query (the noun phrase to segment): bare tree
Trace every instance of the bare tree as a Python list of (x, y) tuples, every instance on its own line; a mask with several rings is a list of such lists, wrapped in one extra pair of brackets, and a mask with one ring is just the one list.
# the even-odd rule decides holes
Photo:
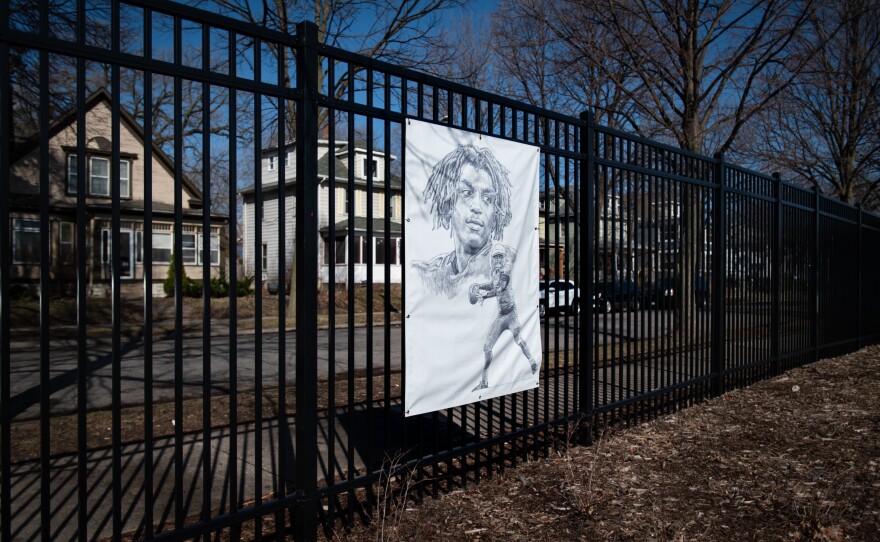
[[(614, 81), (627, 81), (634, 76), (631, 72), (605, 52), (611, 42), (606, 31), (600, 28), (593, 28), (589, 43), (594, 52), (591, 56), (595, 63), (586, 61), (583, 54), (559, 33), (556, 28), (546, 23), (555, 15), (554, 3), (547, 0), (512, 0), (498, 8), (493, 17), (493, 48), (499, 67), (497, 71), (499, 86), (512, 96), (538, 106), (574, 115), (589, 109), (595, 111), (597, 122), (616, 127), (635, 127), (630, 98), (620, 91)], [(608, 77), (607, 73), (615, 73), (614, 77)]]
[(874, 208), (880, 206), (880, 81), (880, 1), (844, 0), (823, 3), (818, 7), (814, 32), (805, 36), (802, 48), (807, 56), (806, 68), (795, 83), (781, 93), (753, 127), (753, 136), (742, 145), (745, 153), (773, 169), (782, 171), (807, 184), (816, 186), (848, 203)]
[[(812, 15), (811, 2), (766, 1), (762, 2), (741, 2), (734, 0), (566, 0), (552, 5), (543, 21), (589, 65), (594, 66), (630, 101), (633, 108), (633, 128), (643, 136), (669, 139), (685, 150), (702, 153), (728, 151), (737, 139), (747, 122), (764, 110), (773, 99), (790, 86), (804, 66), (805, 59), (792, 53), (797, 34), (809, 24)], [(678, 327), (688, 325), (683, 315), (696, 314), (696, 301), (692, 287), (704, 271), (701, 257), (708, 224), (706, 219), (708, 202), (697, 189), (685, 183), (680, 193), (680, 202), (683, 243), (681, 247), (677, 273), (683, 294), (676, 321)], [(612, 66), (625, 68), (622, 72), (604, 69), (610, 57)], [(605, 39), (597, 44), (595, 37), (598, 30)], [(621, 72), (635, 77), (622, 78)]]
[[(438, 38), (441, 12), (463, 5), (467, 0), (312, 0), (263, 0), (261, 4), (247, 0), (190, 0), (194, 4), (200, 6), (214, 5), (222, 13), (235, 16), (245, 21), (293, 35), (299, 21), (311, 20), (317, 25), (319, 42), (356, 51), (366, 56), (389, 61), (403, 66), (418, 66), (423, 70), (445, 60), (430, 53), (437, 50), (431, 46)], [(329, 93), (340, 97), (346, 92), (353, 92), (346, 77), (339, 77), (334, 81), (328, 81), (323, 65), (318, 66), (318, 88), (327, 88)], [(289, 313), (294, 315), (296, 300), (296, 247), (294, 242), (293, 253), (287, 255), (288, 276), (283, 278), (290, 284), (288, 306)], [(282, 105), (285, 112), (285, 141), (278, 141), (280, 148), (288, 140), (296, 139), (295, 104), (289, 101)], [(291, 66), (293, 51), (273, 44), (270, 49), (275, 58), (276, 66)], [(289, 69), (282, 69), (277, 84), (289, 88), (293, 86)], [(330, 121), (327, 108), (319, 110), (319, 127)], [(362, 68), (349, 65), (355, 77), (362, 76)]]
[[(760, 2), (676, 0), (568, 0), (555, 4), (544, 20), (559, 37), (580, 53), (582, 60), (599, 67), (607, 65), (602, 57), (610, 55), (616, 65), (626, 70), (601, 70), (632, 102), (636, 110), (635, 130), (650, 136), (662, 134), (674, 140), (681, 148), (696, 152), (726, 152), (736, 139), (745, 122), (765, 108), (772, 98), (788, 87), (803, 67), (791, 53), (791, 43), (810, 20), (809, 4), (775, 0)], [(597, 31), (602, 31), (603, 43), (597, 44), (594, 38)], [(621, 79), (621, 73), (633, 75), (631, 79)]]
[[(192, 4), (201, 7), (214, 6), (222, 13), (236, 17), (244, 21), (292, 35), (296, 34), (296, 24), (301, 21), (312, 21), (318, 26), (318, 39), (321, 43), (354, 51), (371, 58), (381, 59), (405, 66), (417, 67), (426, 72), (443, 63), (449, 58), (436, 55), (442, 12), (464, 5), (469, 0), (264, 0), (260, 3), (247, 0), (189, 0)], [(319, 88), (329, 88), (332, 95), (341, 96), (348, 90), (349, 80), (345, 77), (338, 77), (336, 81), (328, 82), (324, 67), (320, 64), (318, 76)], [(270, 50), (275, 59), (275, 65), (290, 66), (293, 61), (293, 50), (271, 44)], [(286, 114), (286, 139), (295, 139), (295, 108), (292, 102), (284, 103)], [(278, 84), (288, 88), (293, 86), (290, 76), (291, 70), (282, 70)], [(319, 111), (319, 126), (327, 122), (327, 109)], [(356, 77), (362, 74), (362, 68), (352, 65)]]

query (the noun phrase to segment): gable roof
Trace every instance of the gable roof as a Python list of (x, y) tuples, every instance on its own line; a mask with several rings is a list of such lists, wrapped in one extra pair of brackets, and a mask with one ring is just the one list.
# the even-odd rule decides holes
[[(50, 124), (48, 138), (52, 138), (69, 126), (75, 124), (78, 109), (74, 107), (63, 114)], [(40, 139), (40, 134), (36, 133), (16, 148), (12, 158), (12, 164), (39, 147)], [(143, 142), (146, 137), (143, 129), (132, 115), (120, 107), (119, 113), (123, 123)], [(102, 101), (112, 107), (111, 95), (104, 89), (100, 89), (87, 98), (85, 104), (86, 113), (90, 111)], [(153, 156), (165, 166), (173, 178), (174, 172), (174, 163), (154, 140), (151, 144)], [(203, 194), (190, 179), (183, 175), (182, 182), (185, 189), (192, 195), (191, 204), (201, 205), (203, 198)]]

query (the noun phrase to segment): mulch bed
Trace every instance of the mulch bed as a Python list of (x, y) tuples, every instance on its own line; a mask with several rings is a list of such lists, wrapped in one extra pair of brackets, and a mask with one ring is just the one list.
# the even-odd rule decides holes
[(548, 460), (539, 460), (417, 506), (410, 503), (393, 509), (389, 515), (347, 533), (336, 533), (335, 541), (384, 540), (506, 540), (669, 540), (674, 541), (781, 540), (868, 541), (880, 538), (880, 347), (874, 346), (852, 354), (814, 364), (628, 430), (610, 430), (591, 446), (560, 451)]

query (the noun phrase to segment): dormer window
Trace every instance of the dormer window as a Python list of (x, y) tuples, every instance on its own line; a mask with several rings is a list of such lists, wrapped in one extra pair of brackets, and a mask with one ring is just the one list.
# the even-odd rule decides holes
[(267, 167), (268, 171), (275, 171), (276, 167), (277, 157), (273, 156), (269, 156), (271, 157), (268, 157), (268, 163)]
[(378, 171), (377, 160), (373, 159), (371, 160), (364, 157), (363, 163), (364, 177), (376, 176)]
[[(109, 158), (102, 156), (87, 156), (86, 164), (87, 192), (89, 196), (106, 197), (111, 197), (111, 186), (110, 182), (111, 170), (111, 163)], [(131, 180), (130, 161), (126, 159), (121, 159), (119, 165), (119, 197), (126, 199), (131, 198)], [(68, 193), (73, 195), (77, 193), (79, 182), (77, 172), (77, 155), (71, 153), (68, 157)]]

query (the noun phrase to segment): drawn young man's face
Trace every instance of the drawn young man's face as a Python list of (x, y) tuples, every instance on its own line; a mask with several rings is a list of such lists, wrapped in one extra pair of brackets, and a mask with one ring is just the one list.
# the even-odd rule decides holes
[(451, 220), (451, 227), (459, 245), (465, 248), (467, 252), (474, 254), (478, 252), (486, 245), (490, 238), (495, 224), (495, 202), (496, 194), (490, 175), (484, 170), (479, 170), (467, 163), (462, 168), (457, 190), (456, 199)]

